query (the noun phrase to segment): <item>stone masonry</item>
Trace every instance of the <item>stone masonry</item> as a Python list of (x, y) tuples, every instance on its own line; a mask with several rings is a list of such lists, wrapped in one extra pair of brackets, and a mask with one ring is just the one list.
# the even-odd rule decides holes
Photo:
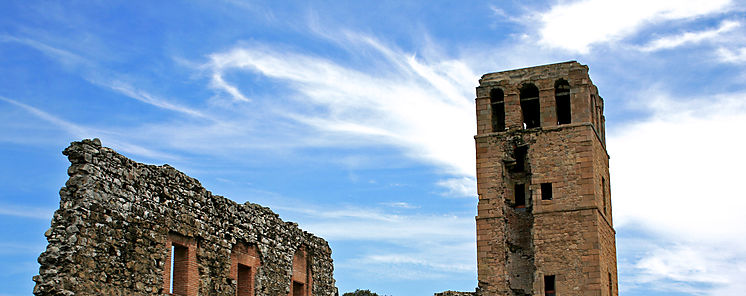
[(63, 152), (71, 163), (68, 172), (70, 178), (60, 192), (60, 208), (55, 212), (51, 227), (45, 234), (49, 244), (39, 258), (40, 272), (35, 278), (34, 295), (247, 295), (330, 296), (338, 294), (333, 277), (331, 251), (326, 241), (298, 228), (297, 224), (283, 221), (269, 209), (252, 203), (238, 204), (208, 191), (196, 180), (167, 165), (156, 166), (137, 163), (102, 145), (95, 139), (74, 142)]
[(618, 296), (615, 236), (612, 221), (608, 163), (609, 157), (606, 151), (603, 101), (588, 75), (588, 67), (575, 61), (482, 75), (476, 98), (477, 120), (476, 150), (478, 195), (477, 235), (478, 295), (569, 295)]

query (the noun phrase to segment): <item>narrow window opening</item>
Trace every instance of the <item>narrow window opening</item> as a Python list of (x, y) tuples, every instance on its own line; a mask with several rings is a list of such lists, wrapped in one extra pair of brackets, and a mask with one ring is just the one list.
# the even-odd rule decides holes
[(603, 208), (604, 214), (607, 214), (608, 212), (607, 208), (606, 195), (606, 181), (604, 177), (602, 177), (601, 181), (602, 199)]
[(552, 184), (553, 183), (542, 183), (541, 186), (541, 194), (542, 200), (551, 200), (553, 199)]
[(525, 208), (526, 204), (526, 197), (525, 184), (515, 184), (514, 192), (515, 196), (514, 201), (515, 199), (515, 207), (518, 208)]
[(490, 99), (492, 114), (492, 128), (493, 132), (501, 132), (505, 130), (505, 117), (504, 96), (504, 92), (500, 89), (497, 88), (490, 91)]
[(555, 93), (556, 107), (557, 123), (558, 125), (571, 123), (571, 114), (570, 91), (570, 86), (568, 82), (563, 79), (559, 79), (555, 84)]
[(521, 172), (525, 171), (526, 165), (526, 158), (528, 150), (528, 146), (520, 146), (514, 149), (514, 154), (516, 161), (514, 168), (513, 167), (514, 172)]
[(296, 281), (293, 281), (293, 296), (305, 296), (304, 290), (305, 286), (304, 284)]
[(237, 264), (237, 291), (236, 296), (248, 296), (252, 295), (253, 290), (251, 280), (252, 279), (251, 274), (251, 267), (241, 264)]
[(612, 275), (609, 271), (608, 276), (608, 286), (609, 296), (612, 296), (613, 294), (613, 288)]
[(292, 296), (309, 296), (312, 289), (312, 280), (311, 269), (309, 263), (310, 261), (304, 247), (300, 247), (296, 252), (293, 258), (292, 267), (292, 277), (291, 286)]
[(591, 122), (594, 126), (595, 129), (596, 123), (596, 108), (595, 99), (595, 95), (591, 94), (590, 96), (591, 104), (591, 113), (592, 119), (591, 117)]
[(545, 296), (556, 296), (555, 285), (555, 276), (553, 275), (548, 275), (544, 276), (544, 292)]
[(528, 84), (523, 86), (520, 90), (520, 103), (522, 111), (523, 117), (523, 125), (525, 129), (539, 127), (540, 125), (540, 114), (539, 91), (537, 87), (533, 84)]
[(173, 293), (174, 278), (174, 272), (173, 274), (174, 268), (174, 262), (175, 246), (172, 244), (170, 252), (170, 265), (168, 270), (170, 275), (168, 279), (169, 281), (169, 286), (168, 291), (169, 293)]
[(187, 295), (188, 268), (189, 264), (188, 255), (188, 247), (174, 243), (172, 243), (172, 250), (171, 289), (170, 293), (177, 295)]

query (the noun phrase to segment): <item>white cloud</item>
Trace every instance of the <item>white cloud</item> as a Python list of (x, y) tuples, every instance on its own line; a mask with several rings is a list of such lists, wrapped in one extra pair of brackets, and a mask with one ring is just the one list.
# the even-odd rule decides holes
[(662, 37), (651, 42), (641, 48), (644, 51), (655, 51), (663, 49), (669, 49), (688, 44), (698, 43), (707, 40), (713, 39), (740, 26), (741, 24), (735, 21), (723, 21), (718, 29), (694, 32), (687, 32), (679, 35)]
[(586, 0), (570, 3), (560, 2), (544, 13), (539, 13), (536, 17), (540, 23), (540, 42), (546, 45), (581, 53), (587, 53), (593, 44), (616, 41), (632, 35), (645, 26), (662, 22), (688, 19), (722, 12), (730, 6), (730, 0), (692, 0), (688, 1), (666, 0)]
[(239, 88), (225, 78), (225, 72), (259, 75), (280, 82), (287, 88), (285, 93), (300, 106), (307, 106), (321, 112), (308, 113), (299, 111), (291, 106), (283, 110), (281, 116), (313, 130), (314, 142), (346, 146), (353, 137), (362, 140), (368, 145), (375, 144), (397, 147), (404, 150), (408, 157), (437, 165), (445, 172), (457, 176), (474, 176), (473, 145), (471, 135), (475, 134), (472, 89), (477, 78), (466, 65), (456, 60), (429, 63), (412, 55), (390, 48), (367, 36), (348, 33), (343, 35), (349, 40), (348, 47), (363, 48), (371, 62), (358, 69), (332, 60), (298, 52), (290, 52), (260, 45), (242, 45), (227, 51), (210, 55), (210, 62), (203, 67), (212, 71), (212, 86), (229, 93), (236, 101), (245, 101), (246, 96), (239, 92)]
[(738, 64), (742, 63), (746, 63), (746, 47), (742, 47), (736, 49), (720, 48), (717, 53), (721, 61), (729, 63), (734, 63)]
[(618, 229), (640, 227), (651, 236), (656, 238), (633, 267), (636, 282), (679, 283), (675, 288), (695, 294), (719, 295), (711, 289), (703, 289), (696, 284), (711, 285), (718, 289), (732, 290), (736, 287), (744, 288), (742, 278), (746, 277), (746, 270), (736, 268), (746, 264), (746, 230), (746, 216), (741, 212), (746, 206), (746, 193), (739, 187), (743, 180), (743, 169), (746, 165), (746, 157), (743, 153), (746, 141), (741, 135), (746, 124), (746, 93), (736, 93), (689, 100), (671, 100), (667, 96), (645, 97), (654, 115), (648, 120), (619, 127), (619, 132), (610, 134), (609, 141), (615, 221)]
[(102, 69), (95, 63), (79, 55), (63, 49), (52, 46), (40, 41), (27, 38), (22, 38), (6, 35), (0, 35), (0, 42), (13, 42), (25, 45), (35, 49), (61, 64), (71, 66), (77, 66), (82, 69), (81, 74), (87, 81), (96, 85), (102, 86), (120, 93), (126, 96), (146, 104), (167, 110), (173, 111), (192, 116), (206, 118), (207, 116), (200, 111), (181, 105), (177, 104), (151, 94), (141, 89), (136, 88), (130, 84), (116, 79), (105, 79), (101, 77), (112, 76), (104, 69)]
[(443, 194), (447, 196), (462, 197), (472, 197), (476, 198), (477, 194), (477, 186), (475, 178), (471, 177), (462, 177), (458, 178), (452, 178), (439, 181), (437, 184), (438, 185), (446, 188), (448, 191)]
[(122, 81), (114, 80), (109, 81), (97, 80), (89, 80), (89, 82), (106, 87), (125, 95), (126, 96), (146, 104), (160, 108), (180, 113), (191, 116), (203, 118), (208, 118), (205, 114), (197, 110), (171, 102), (163, 98), (158, 97), (147, 92), (141, 89), (138, 89), (129, 84)]

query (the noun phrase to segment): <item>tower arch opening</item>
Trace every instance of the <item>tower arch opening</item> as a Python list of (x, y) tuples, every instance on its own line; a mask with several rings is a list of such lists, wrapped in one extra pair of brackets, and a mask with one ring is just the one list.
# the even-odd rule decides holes
[(558, 79), (555, 83), (555, 96), (557, 124), (559, 125), (563, 124), (567, 124), (571, 123), (571, 109), (570, 90), (570, 86), (568, 81), (564, 79)]
[(492, 126), (492, 132), (501, 132), (505, 130), (505, 115), (504, 94), (503, 90), (499, 88), (495, 88), (490, 91), (491, 120)]
[(524, 129), (540, 127), (540, 113), (539, 90), (533, 83), (528, 83), (523, 85), (520, 89), (520, 104), (522, 112), (523, 118), (523, 125)]

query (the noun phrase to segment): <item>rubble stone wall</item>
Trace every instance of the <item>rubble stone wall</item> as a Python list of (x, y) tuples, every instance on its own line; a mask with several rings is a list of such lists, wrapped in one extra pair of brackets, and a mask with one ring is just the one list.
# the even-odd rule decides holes
[[(239, 295), (288, 295), (291, 291), (293, 274), (302, 274), (310, 285), (302, 295), (337, 295), (330, 249), (326, 241), (300, 229), (295, 223), (283, 221), (269, 209), (252, 203), (239, 204), (208, 191), (196, 180), (167, 165), (157, 166), (137, 163), (102, 145), (95, 139), (74, 142), (63, 152), (71, 163), (68, 172), (70, 178), (60, 192), (60, 207), (54, 214), (51, 227), (45, 234), (49, 244), (38, 260), (41, 265), (39, 275), (35, 276), (34, 295), (149, 295), (169, 293), (169, 281), (174, 271), (174, 281), (186, 281), (182, 295), (237, 295), (237, 264), (251, 265), (240, 270), (250, 272), (252, 291)], [(306, 270), (293, 270), (293, 259), (299, 250), (305, 254), (305, 266)], [(182, 248), (184, 254), (174, 254), (174, 270), (171, 270), (171, 244)]]

